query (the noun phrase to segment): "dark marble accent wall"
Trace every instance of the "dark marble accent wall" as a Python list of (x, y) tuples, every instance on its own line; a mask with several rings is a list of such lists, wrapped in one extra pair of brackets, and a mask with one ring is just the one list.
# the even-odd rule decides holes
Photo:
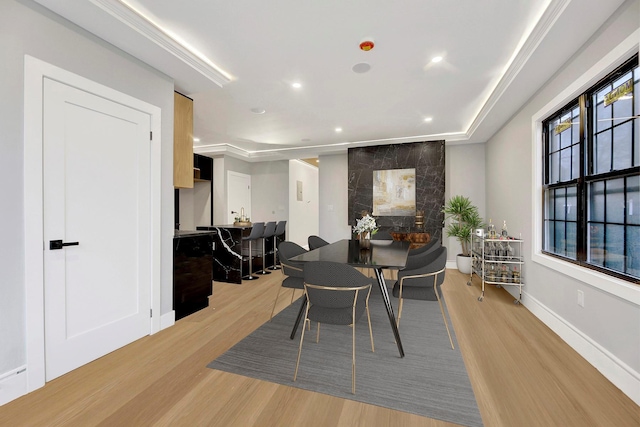
[[(433, 238), (440, 238), (444, 219), (444, 215), (441, 211), (445, 201), (445, 140), (398, 144), (357, 148), (349, 148), (348, 153), (348, 210), (349, 224), (353, 226), (362, 211), (373, 212), (373, 170), (380, 170), (416, 168), (416, 209), (425, 211), (425, 222), (424, 231), (429, 232)], [(415, 229), (415, 216), (378, 216), (376, 220), (382, 232), (393, 230), (410, 231)]]

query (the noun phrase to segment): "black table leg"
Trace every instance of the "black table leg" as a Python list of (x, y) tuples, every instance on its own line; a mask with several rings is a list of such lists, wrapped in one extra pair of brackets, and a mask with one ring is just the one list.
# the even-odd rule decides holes
[(401, 357), (405, 356), (395, 317), (384, 278), (382, 268), (375, 268), (376, 275), (379, 287), (382, 294), (388, 315), (391, 326), (393, 332), (400, 356)]
[(298, 314), (292, 331), (290, 337), (291, 340), (293, 340), (295, 336), (298, 327), (306, 308), (307, 301), (306, 292), (303, 297), (303, 300)]

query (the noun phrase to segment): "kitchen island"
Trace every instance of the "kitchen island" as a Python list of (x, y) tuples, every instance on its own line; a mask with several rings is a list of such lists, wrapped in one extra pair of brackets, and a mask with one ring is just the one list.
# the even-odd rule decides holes
[[(238, 284), (242, 284), (242, 277), (248, 275), (249, 269), (249, 262), (252, 262), (252, 272), (258, 272), (264, 268), (268, 268), (274, 265), (274, 236), (265, 240), (265, 255), (263, 261), (262, 246), (262, 240), (258, 239), (252, 245), (253, 258), (248, 256), (249, 247), (247, 242), (241, 239), (251, 233), (252, 226), (228, 225), (201, 226), (195, 227), (200, 231), (216, 231), (214, 238), (215, 247), (214, 254), (213, 277), (214, 281), (219, 281)], [(278, 242), (284, 240), (284, 235), (278, 237)]]

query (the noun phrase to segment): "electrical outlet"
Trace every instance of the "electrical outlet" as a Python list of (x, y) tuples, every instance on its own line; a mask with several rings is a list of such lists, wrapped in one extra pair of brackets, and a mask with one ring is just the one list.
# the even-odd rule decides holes
[(580, 307), (584, 307), (584, 292), (580, 290), (577, 291), (578, 297), (578, 304)]

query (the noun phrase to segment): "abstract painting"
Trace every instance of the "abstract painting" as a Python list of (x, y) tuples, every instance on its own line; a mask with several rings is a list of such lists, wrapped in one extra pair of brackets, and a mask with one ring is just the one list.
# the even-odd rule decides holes
[(373, 216), (411, 216), (415, 215), (416, 207), (415, 168), (409, 169), (373, 170)]

